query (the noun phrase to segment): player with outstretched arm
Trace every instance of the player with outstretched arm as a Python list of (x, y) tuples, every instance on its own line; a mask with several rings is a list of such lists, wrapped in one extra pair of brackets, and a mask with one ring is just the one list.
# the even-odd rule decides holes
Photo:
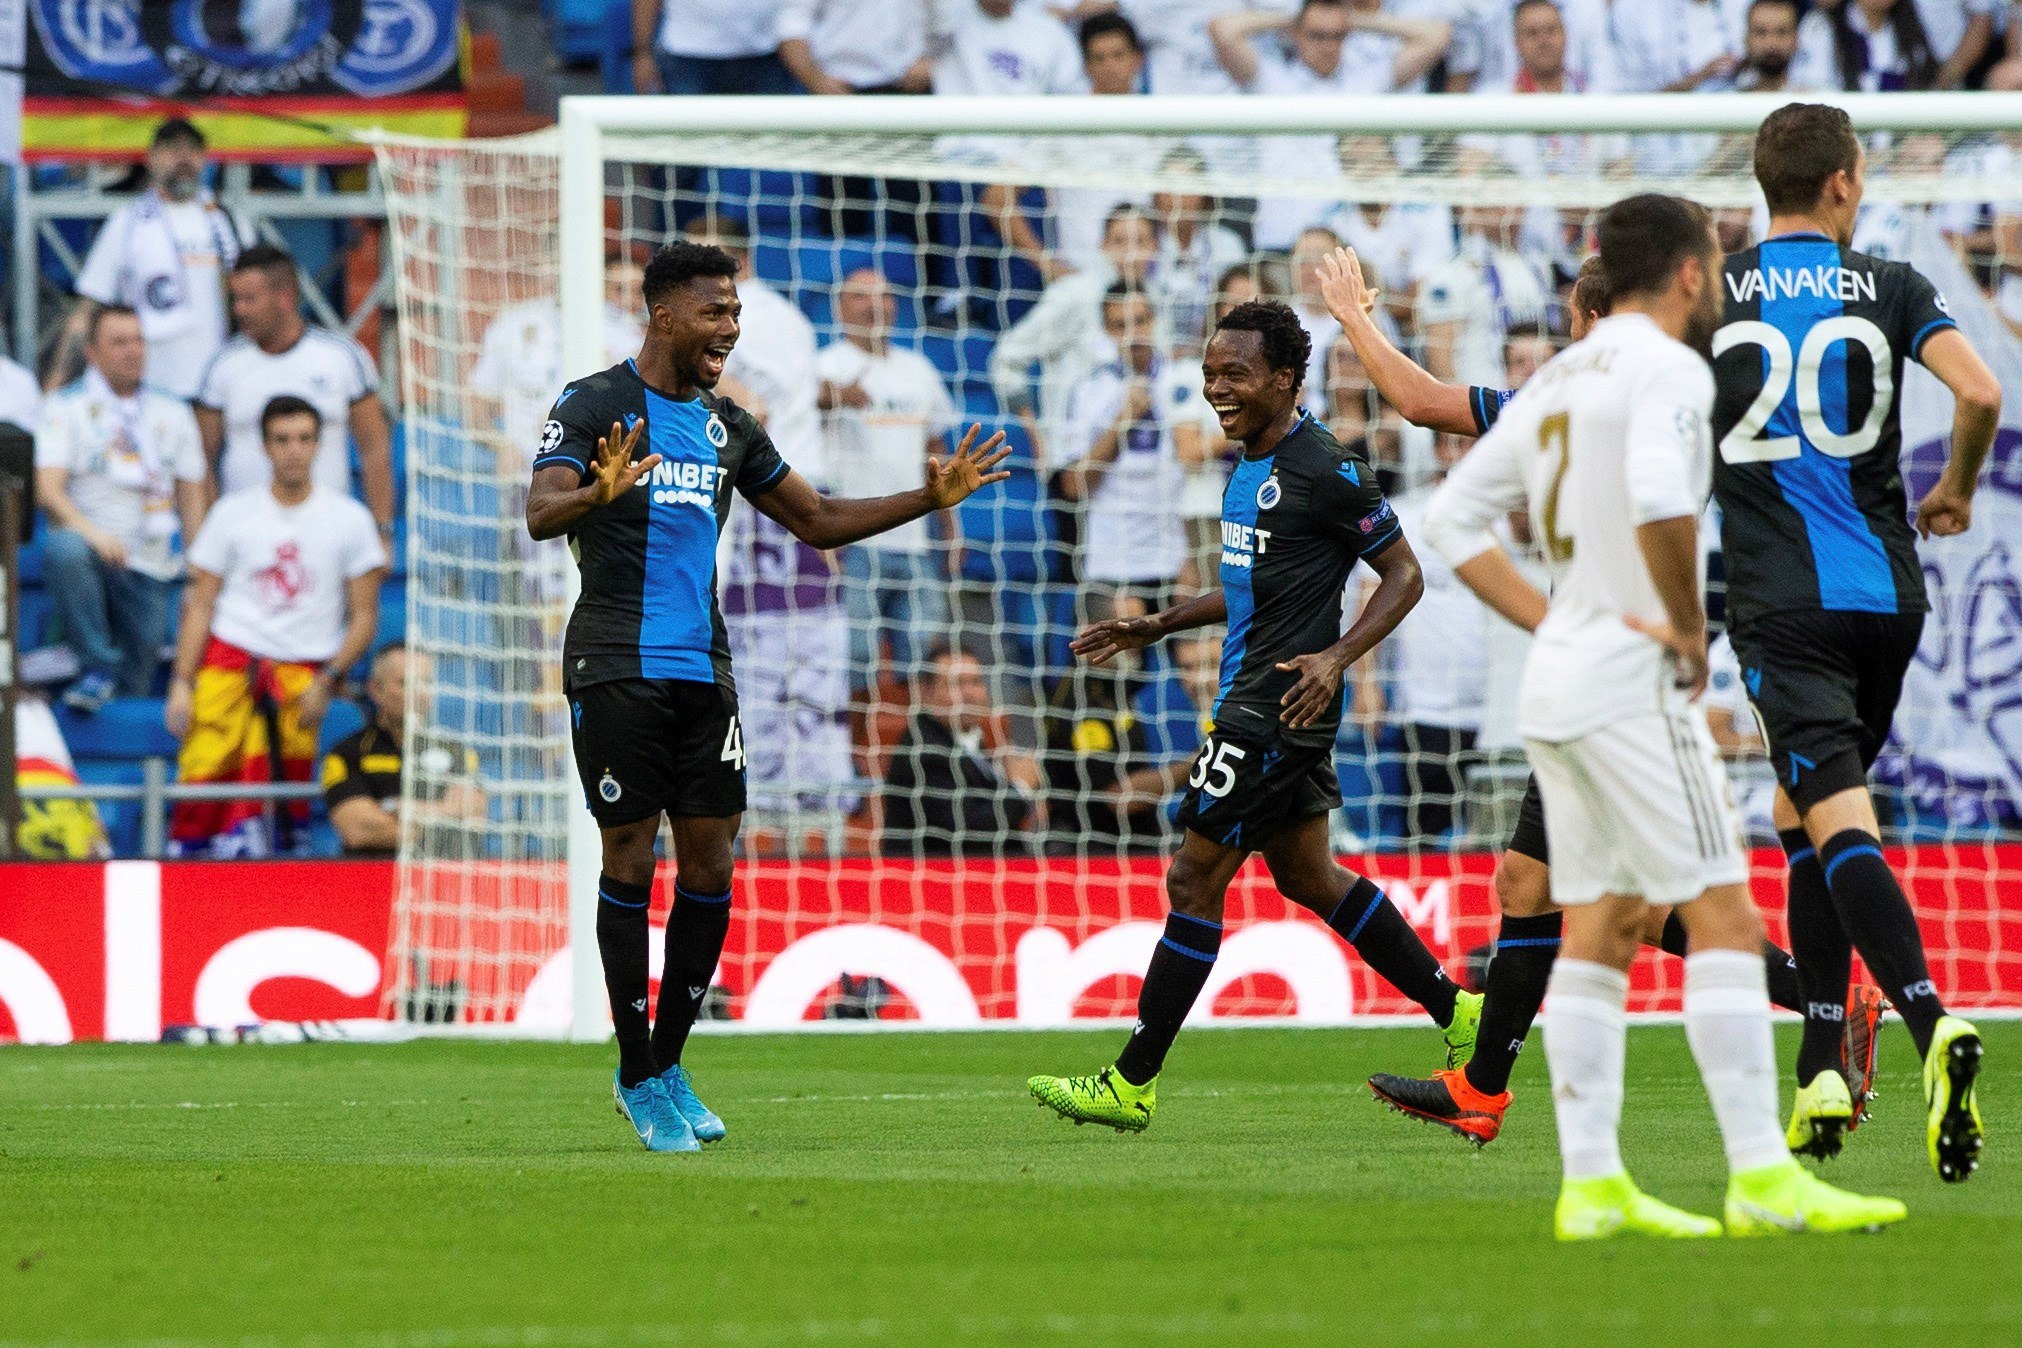
[(1724, 1140), (1729, 1172), (1724, 1228), (1729, 1235), (1868, 1229), (1902, 1219), (1901, 1203), (1845, 1193), (1819, 1181), (1791, 1158), (1778, 1121), (1774, 1050), (1762, 956), (1763, 924), (1750, 896), (1738, 814), (1699, 702), (1707, 677), (1702, 561), (1696, 526), (1711, 484), (1713, 378), (1703, 352), (1720, 317), (1720, 253), (1706, 210), (1681, 199), (1649, 193), (1616, 203), (1599, 220), (1600, 257), (1615, 302), (1610, 316), (1538, 372), (1445, 482), (1428, 510), (1427, 531), (1450, 558), (1503, 557), (1503, 567), (1459, 567), (1463, 581), (1497, 612), (1516, 613), (1538, 596), (1502, 553), (1490, 526), (1513, 508), (1526, 507), (1552, 574), (1552, 594), (1525, 664), (1518, 724), (1544, 802), (1553, 900), (1565, 910), (1563, 944), (1550, 976), (1544, 1034), (1564, 1170), (1554, 1227), (1561, 1240), (1599, 1239), (1630, 1231), (1673, 1238), (1720, 1235), (1723, 1223), (1660, 1203), (1632, 1183), (1620, 1153), (1628, 976), (1650, 903), (1675, 905), (1688, 939), (1683, 1006), (1686, 1033)]
[[(1480, 998), (1459, 990), (1381, 889), (1337, 864), (1328, 843), (1328, 814), (1342, 802), (1331, 753), (1341, 715), (1344, 672), (1393, 629), (1423, 593), (1419, 565), (1365, 458), (1343, 447), (1298, 402), (1311, 341), (1287, 305), (1251, 301), (1220, 319), (1203, 356), (1204, 391), (1226, 437), (1244, 446), (1224, 493), (1220, 588), (1155, 614), (1095, 623), (1077, 635), (1073, 650), (1096, 665), (1186, 629), (1228, 623), (1212, 731), (1199, 751), (1176, 817), (1185, 832), (1166, 879), (1171, 911), (1144, 978), (1134, 1031), (1114, 1064), (1086, 1077), (1031, 1077), (1031, 1095), (1066, 1118), (1140, 1132), (1153, 1118), (1156, 1076), (1184, 1019), (1208, 982), (1221, 944), (1225, 891), (1249, 856), (1261, 850), (1280, 893), (1320, 915), (1376, 972), (1431, 1013), (1457, 1058), (1471, 1053)], [(1380, 582), (1360, 616), (1341, 633), (1343, 586), (1358, 559), (1374, 569)]]
[[(526, 508), (527, 528), (536, 541), (566, 534), (582, 572), (582, 591), (566, 632), (563, 659), (577, 769), (603, 839), (597, 934), (619, 1049), (614, 1099), (649, 1151), (692, 1151), (725, 1135), (724, 1123), (697, 1098), (682, 1063), (683, 1049), (719, 959), (729, 922), (734, 842), (745, 805), (745, 756), (726, 635), (716, 598), (716, 548), (734, 488), (798, 538), (819, 549), (837, 548), (956, 505), (981, 487), (1006, 479), (1001, 433), (977, 446), (980, 426), (972, 426), (952, 456), (930, 459), (925, 486), (886, 497), (843, 500), (822, 495), (788, 466), (752, 415), (713, 391), (740, 333), (735, 261), (719, 248), (678, 241), (658, 250), (645, 271), (648, 326), (638, 357), (567, 385), (544, 428)], [(655, 841), (663, 814), (671, 825), (677, 876), (657, 1009), (648, 1020), (648, 909), (656, 864)]]

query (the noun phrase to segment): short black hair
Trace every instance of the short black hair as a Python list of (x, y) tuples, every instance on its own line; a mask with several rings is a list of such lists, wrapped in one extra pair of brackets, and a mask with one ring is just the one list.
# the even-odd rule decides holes
[(138, 319), (137, 311), (132, 307), (122, 304), (98, 305), (93, 309), (87, 322), (86, 335), (87, 344), (95, 342), (99, 333), (100, 325), (106, 317), (116, 315), (126, 315)]
[(1777, 5), (1789, 8), (1793, 11), (1794, 16), (1801, 16), (1804, 7), (1801, 0), (1751, 0), (1746, 12), (1747, 16), (1752, 16), (1755, 10), (1766, 5)]
[(1791, 103), (1767, 116), (1756, 136), (1753, 154), (1753, 170), (1772, 214), (1805, 212), (1817, 205), (1827, 180), (1839, 171), (1854, 172), (1859, 159), (1860, 145), (1847, 112), (1836, 106), (1814, 103)]
[(1106, 305), (1113, 302), (1123, 302), (1134, 299), (1143, 299), (1150, 302), (1150, 294), (1141, 286), (1128, 280), (1119, 279), (1106, 288), (1101, 301)]
[(200, 150), (207, 150), (207, 139), (199, 128), (189, 119), (178, 116), (165, 119), (157, 126), (150, 139), (150, 149), (173, 144), (188, 145)]
[(1106, 240), (1110, 231), (1119, 221), (1140, 220), (1156, 230), (1156, 223), (1146, 208), (1134, 201), (1124, 201), (1113, 207), (1104, 218), (1101, 237)]
[(319, 436), (323, 425), (322, 415), (315, 406), (302, 397), (291, 394), (283, 394), (270, 399), (263, 408), (260, 417), (260, 429), (264, 441), (273, 422), (285, 417), (305, 414), (312, 418)]
[(1133, 50), (1142, 56), (1145, 50), (1142, 39), (1136, 27), (1128, 17), (1117, 11), (1108, 11), (1091, 15), (1081, 21), (1078, 30), (1079, 47), (1085, 59), (1090, 46), (1095, 39), (1106, 34), (1118, 34), (1123, 36)]
[(1525, 10), (1538, 5), (1545, 5), (1560, 13), (1563, 20), (1563, 11), (1558, 0), (1519, 0), (1511, 9), (1512, 28), (1518, 18)]
[(737, 260), (719, 246), (678, 239), (664, 245), (654, 253), (645, 270), (642, 285), (643, 296), (649, 309), (676, 289), (694, 279), (704, 277), (718, 277), (734, 280), (739, 270)]
[(296, 262), (286, 250), (270, 243), (257, 243), (241, 251), (231, 269), (235, 273), (264, 272), (271, 282), (299, 289)]
[[(1613, 297), (1605, 269), (1598, 255), (1591, 255), (1581, 263), (1569, 298), (1576, 309), (1606, 317), (1612, 311)], [(1774, 0), (1778, 3), (1788, 3), (1790, 0)]]
[(1711, 232), (1711, 217), (1704, 207), (1683, 198), (1657, 193), (1644, 193), (1621, 200), (1605, 210), (1596, 229), (1603, 274), (1612, 299), (1661, 292), (1687, 257), (1703, 257), (1714, 248)]
[(1274, 300), (1253, 300), (1238, 305), (1216, 323), (1215, 331), (1252, 331), (1260, 335), (1267, 364), (1271, 370), (1290, 369), (1294, 373), (1294, 391), (1302, 386), (1312, 349), (1311, 340), (1296, 314), (1287, 304)]

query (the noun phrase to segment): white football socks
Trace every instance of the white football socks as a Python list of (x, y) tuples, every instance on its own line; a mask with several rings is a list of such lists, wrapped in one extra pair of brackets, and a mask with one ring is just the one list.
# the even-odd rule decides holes
[(1740, 1173), (1787, 1160), (1789, 1154), (1778, 1119), (1779, 1100), (1774, 1047), (1763, 962), (1759, 953), (1717, 949), (1692, 953), (1685, 959), (1684, 1020), (1687, 1036), (1720, 1128), (1731, 1173)]
[[(1618, 1136), (1624, 1089), (1627, 975), (1602, 964), (1560, 957), (1551, 972), (1543, 1014), (1544, 1038), (1565, 1176), (1569, 1179), (1601, 1178), (1623, 1172)], [(1755, 961), (1760, 983), (1761, 961)]]

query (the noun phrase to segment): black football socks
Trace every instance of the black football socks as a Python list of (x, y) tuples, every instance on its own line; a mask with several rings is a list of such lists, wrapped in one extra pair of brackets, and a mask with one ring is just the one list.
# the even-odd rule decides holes
[(1328, 925), (1348, 943), (1374, 972), (1424, 1008), (1442, 1029), (1452, 1022), (1457, 989), (1440, 964), (1385, 894), (1369, 879), (1359, 876), (1328, 919)]
[(1826, 840), (1817, 857), (1842, 927), (1910, 1030), (1921, 1058), (1928, 1051), (1937, 1021), (1945, 1012), (1928, 968), (1921, 938), (1912, 910), (1875, 837), (1858, 829), (1845, 829)]
[(1475, 1053), (1464, 1069), (1468, 1084), (1484, 1094), (1495, 1095), (1505, 1091), (1511, 1070), (1544, 999), (1548, 979), (1559, 950), (1564, 916), (1555, 911), (1528, 917), (1503, 917), (1485, 982), (1484, 997)]
[[(1762, 947), (1770, 1000), (1773, 1005), (1793, 1011), (1802, 1011), (1804, 1006), (1798, 980), (1796, 961), (1791, 953), (1766, 938)], [(1667, 953), (1683, 958), (1688, 954), (1688, 940), (1683, 925), (1674, 910), (1668, 917), (1660, 934), (1658, 948)]]
[(1828, 889), (1822, 865), (1802, 828), (1778, 832), (1789, 865), (1787, 914), (1793, 952), (1798, 955), (1804, 1024), (1797, 1060), (1797, 1075), (1800, 1085), (1807, 1085), (1823, 1071), (1844, 1071), (1843, 1052), (1844, 1017), (1851, 974), (1852, 948)]
[(705, 896), (682, 886), (677, 879), (674, 902), (665, 932), (665, 959), (651, 1039), (653, 1055), (662, 1072), (679, 1063), (689, 1035), (711, 983), (727, 934), (731, 905), (731, 892)]
[(650, 885), (630, 885), (602, 874), (599, 880), (597, 938), (619, 1051), (619, 1083), (629, 1089), (657, 1075), (648, 1020), (648, 912)]
[(1139, 999), (1137, 1022), (1131, 1038), (1116, 1061), (1116, 1069), (1131, 1085), (1142, 1085), (1157, 1075), (1181, 1026), (1204, 987), (1219, 952), (1223, 925), (1172, 911), (1148, 967)]

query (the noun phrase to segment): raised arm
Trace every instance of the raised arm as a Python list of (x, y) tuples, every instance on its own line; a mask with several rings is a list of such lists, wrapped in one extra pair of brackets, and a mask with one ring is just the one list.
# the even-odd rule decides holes
[(1352, 249), (1341, 248), (1321, 261), (1321, 283), (1324, 300), (1380, 395), (1410, 423), (1437, 431), (1470, 437), (1480, 433), (1468, 386), (1443, 383), (1392, 345), (1370, 316), (1376, 297), (1366, 286), (1358, 258)]
[(1452, 26), (1443, 20), (1406, 17), (1374, 9), (1363, 11), (1350, 8), (1351, 28), (1400, 38), (1401, 44), (1393, 59), (1392, 88), (1399, 88), (1418, 79), (1439, 63), (1451, 42)]
[(824, 496), (796, 472), (789, 472), (778, 485), (755, 500), (756, 507), (802, 541), (823, 551), (843, 546), (886, 531), (939, 510), (951, 509), (983, 486), (1006, 480), (1011, 474), (999, 467), (1011, 453), (999, 431), (977, 446), (980, 424), (971, 426), (954, 454), (945, 460), (929, 455), (925, 485), (913, 490), (875, 498), (841, 498)]
[(595, 469), (586, 483), (580, 470), (569, 464), (554, 464), (535, 472), (526, 504), (526, 519), (530, 536), (538, 541), (563, 535), (593, 510), (607, 504), (629, 489), (660, 462), (660, 455), (652, 454), (634, 464), (630, 459), (645, 423), (640, 421), (628, 432), (615, 422), (606, 436), (598, 437)]
[(1254, 83), (1258, 75), (1260, 63), (1254, 40), (1257, 35), (1282, 29), (1290, 22), (1287, 15), (1263, 10), (1250, 10), (1214, 16), (1208, 23), (1208, 33), (1220, 63), (1237, 85), (1246, 89)]
[(1950, 453), (1937, 483), (1918, 505), (1916, 523), (1920, 536), (1951, 536), (1965, 531), (1971, 524), (1971, 504), (1979, 475), (1999, 427), (2002, 393), (1999, 382), (1962, 333), (1952, 327), (1938, 332), (1927, 340), (1917, 358), (1955, 394), (1955, 411)]

